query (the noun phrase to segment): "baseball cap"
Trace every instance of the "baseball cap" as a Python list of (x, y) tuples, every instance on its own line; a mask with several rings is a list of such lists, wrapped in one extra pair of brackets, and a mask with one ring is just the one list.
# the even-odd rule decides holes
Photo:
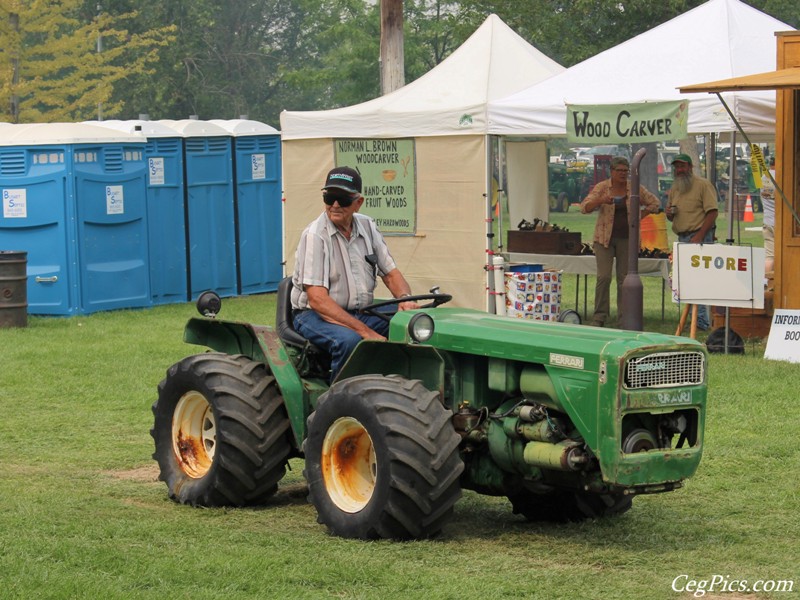
[(326, 179), (326, 183), (322, 190), (335, 189), (343, 190), (351, 194), (360, 194), (362, 189), (362, 182), (360, 174), (356, 170), (349, 167), (336, 167), (329, 172)]
[(692, 160), (690, 156), (686, 154), (677, 154), (673, 159), (671, 163), (672, 164), (676, 163), (677, 162), (682, 162), (687, 163), (692, 166)]

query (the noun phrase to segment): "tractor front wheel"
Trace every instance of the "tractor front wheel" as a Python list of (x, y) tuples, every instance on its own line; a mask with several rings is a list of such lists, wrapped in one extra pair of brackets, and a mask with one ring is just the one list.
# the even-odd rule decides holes
[(277, 490), (278, 481), (284, 476), (287, 461), (291, 451), (290, 424), (277, 386), (264, 365), (241, 355), (233, 356), (216, 353), (207, 353), (186, 358), (169, 368), (166, 378), (159, 384), (159, 398), (153, 405), (154, 423), (151, 434), (155, 442), (154, 458), (160, 466), (160, 479), (166, 482), (170, 497), (177, 502), (199, 506), (239, 506), (261, 504)]
[(304, 475), (309, 485), (309, 499), (318, 512), (318, 520), (337, 536), (364, 539), (421, 539), (437, 535), (448, 520), (461, 493), (459, 477), (464, 468), (458, 449), (460, 438), (452, 426), (452, 413), (441, 404), (438, 393), (427, 390), (420, 382), (397, 377), (366, 375), (337, 382), (321, 397), (316, 409), (308, 418), (308, 436), (304, 444), (306, 463)]
[(558, 197), (558, 203), (560, 207), (560, 211), (565, 213), (569, 211), (570, 203), (566, 193), (565, 192), (561, 192)]

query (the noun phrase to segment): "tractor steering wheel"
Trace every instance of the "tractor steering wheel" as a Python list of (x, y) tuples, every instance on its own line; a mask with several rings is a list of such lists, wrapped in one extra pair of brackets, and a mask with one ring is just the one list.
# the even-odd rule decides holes
[(453, 295), (438, 293), (423, 294), (408, 296), (377, 302), (359, 310), (360, 313), (378, 317), (388, 322), (397, 311), (391, 312), (385, 312), (376, 310), (385, 306), (398, 305), (404, 302), (417, 302), (423, 300), (431, 300), (428, 304), (421, 305), (420, 308), (433, 308), (450, 301)]

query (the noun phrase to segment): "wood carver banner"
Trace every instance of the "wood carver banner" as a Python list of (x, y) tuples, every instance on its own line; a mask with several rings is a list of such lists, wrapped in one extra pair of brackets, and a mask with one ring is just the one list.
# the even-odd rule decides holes
[(611, 143), (638, 143), (684, 139), (687, 135), (688, 111), (688, 101), (679, 101), (635, 103), (618, 105), (567, 105), (567, 138), (569, 142), (594, 144)]

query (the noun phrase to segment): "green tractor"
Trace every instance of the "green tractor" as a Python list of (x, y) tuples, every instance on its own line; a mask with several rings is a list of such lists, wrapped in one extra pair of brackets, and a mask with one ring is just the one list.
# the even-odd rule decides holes
[[(635, 495), (673, 491), (696, 471), (702, 452), (707, 386), (707, 354), (703, 345), (688, 338), (501, 317), (474, 310), (441, 306), (451, 297), (437, 292), (414, 297), (424, 308), (391, 314), (388, 342), (362, 341), (331, 385), (328, 358), (291, 328), (290, 278), (279, 285), (275, 328), (215, 318), (221, 306), (218, 296), (207, 292), (197, 301), (203, 317), (190, 319), (185, 328), (184, 341), (211, 349), (173, 364), (158, 387), (158, 400), (153, 404), (155, 453), (169, 496), (177, 502), (204, 507), (260, 505), (269, 501), (293, 456), (306, 459), (303, 472), (318, 519), (332, 534), (352, 538), (423, 539), (439, 534), (450, 518), (463, 488), (509, 498), (513, 511), (530, 520), (576, 520), (609, 516), (627, 512)], [(374, 313), (398, 301), (388, 301), (364, 309)]]
[(548, 168), (549, 211), (554, 212), (568, 212), (571, 204), (580, 202), (588, 193), (591, 184), (592, 174), (587, 162), (574, 161), (569, 163), (549, 163)]

